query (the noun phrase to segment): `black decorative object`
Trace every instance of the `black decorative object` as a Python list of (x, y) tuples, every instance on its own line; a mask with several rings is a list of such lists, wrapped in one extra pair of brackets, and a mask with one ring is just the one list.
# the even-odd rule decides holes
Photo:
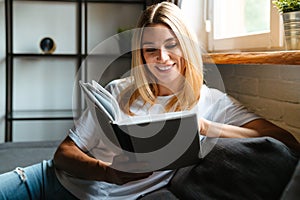
[(43, 38), (40, 42), (40, 47), (43, 53), (48, 54), (50, 54), (54, 52), (56, 48), (56, 45), (53, 39), (49, 37), (47, 37)]

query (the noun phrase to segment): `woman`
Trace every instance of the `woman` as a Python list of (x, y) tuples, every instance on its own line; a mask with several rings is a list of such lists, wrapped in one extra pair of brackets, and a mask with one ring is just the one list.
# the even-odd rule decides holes
[[(268, 136), (276, 138), (292, 148), (299, 148), (299, 144), (291, 134), (248, 111), (233, 99), (214, 89), (210, 89), (203, 84), (202, 64), (200, 50), (195, 37), (188, 28), (181, 13), (180, 9), (173, 4), (165, 2), (150, 7), (144, 12), (139, 21), (137, 27), (141, 31), (136, 31), (133, 40), (132, 77), (113, 81), (106, 88), (119, 100), (122, 110), (127, 116), (136, 115), (154, 114), (175, 111), (196, 109), (199, 117), (199, 130), (202, 135), (214, 137), (229, 137), (242, 138)], [(9, 173), (0, 177), (0, 192), (5, 195), (10, 195), (14, 194), (16, 198), (22, 198), (31, 197), (35, 199), (39, 199), (46, 196), (58, 199), (135, 199), (168, 184), (174, 173), (172, 170), (144, 173), (130, 173), (119, 170), (118, 165), (126, 169), (142, 167), (143, 163), (138, 163), (134, 166), (126, 162), (127, 158), (114, 152), (104, 143), (92, 113), (88, 109), (77, 122), (66, 139), (61, 143), (56, 152), (53, 160), (23, 169), (16, 170), (17, 173)], [(24, 178), (21, 185), (19, 176)], [(220, 104), (226, 106), (219, 109)], [(225, 112), (228, 117), (224, 118)]]

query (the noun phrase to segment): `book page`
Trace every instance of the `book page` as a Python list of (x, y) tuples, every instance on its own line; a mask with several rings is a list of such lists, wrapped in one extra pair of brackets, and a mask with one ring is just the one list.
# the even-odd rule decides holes
[[(105, 100), (105, 98), (101, 98), (101, 94), (100, 96), (101, 93), (97, 92), (95, 88), (89, 83), (84, 83), (81, 81), (79, 81), (79, 83), (87, 98), (95, 104), (99, 109), (103, 110), (103, 111), (111, 121), (115, 121), (116, 115), (115, 117), (114, 110), (114, 109), (109, 102), (109, 100)], [(105, 102), (103, 104), (101, 101), (101, 99)], [(99, 95), (98, 96), (98, 98), (97, 98), (95, 94)]]
[(152, 114), (140, 116), (130, 116), (127, 118), (120, 121), (116, 121), (117, 124), (120, 125), (124, 125), (137, 124), (153, 122), (160, 121), (164, 121), (172, 119), (176, 119), (190, 116), (195, 114), (195, 112), (193, 111), (180, 111), (176, 112), (172, 112), (157, 114)]
[(138, 124), (159, 121), (165, 121), (171, 119), (176, 119), (186, 117), (195, 114), (195, 111), (186, 111), (170, 112), (158, 114), (152, 114), (140, 116), (129, 116), (125, 118), (121, 119), (121, 111), (118, 103), (114, 97), (103, 87), (95, 81), (92, 81), (92, 85), (91, 83), (84, 83), (80, 82), (81, 86), (85, 89), (90, 96), (93, 96), (92, 99), (96, 104), (100, 108), (109, 116), (113, 124), (122, 125)]
[(115, 122), (116, 119), (116, 115), (117, 115), (110, 101), (111, 100), (109, 100), (100, 94), (94, 91), (91, 91), (95, 97), (96, 97), (99, 102), (101, 102), (101, 103), (105, 109), (112, 117)]
[(115, 121), (118, 121), (121, 117), (121, 111), (119, 105), (119, 104), (116, 99), (112, 96), (110, 92), (109, 92), (97, 82), (93, 80), (92, 81), (92, 86), (97, 90), (95, 91), (99, 91), (99, 95), (107, 100), (109, 104), (111, 104), (113, 112), (115, 117)]

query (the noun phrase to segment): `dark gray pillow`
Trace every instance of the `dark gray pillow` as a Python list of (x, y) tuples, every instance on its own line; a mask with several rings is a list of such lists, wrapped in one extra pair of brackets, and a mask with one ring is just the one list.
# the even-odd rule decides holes
[(250, 138), (244, 139), (220, 138), (211, 152), (195, 166), (186, 167), (178, 170), (171, 181), (168, 189), (174, 193), (180, 199), (223, 199), (237, 200), (244, 199), (255, 200), (264, 199), (279, 199), (283, 191), (290, 179), (296, 166), (298, 158), (295, 153), (291, 152), (284, 144), (274, 139), (267, 137), (261, 138)]
[(140, 200), (179, 200), (173, 193), (166, 188), (161, 188), (161, 189), (154, 191), (139, 198), (137, 199)]
[(300, 160), (299, 160), (295, 170), (294, 169), (293, 177), (292, 175), (291, 179), (285, 189), (282, 195), (281, 200), (299, 200), (300, 194)]

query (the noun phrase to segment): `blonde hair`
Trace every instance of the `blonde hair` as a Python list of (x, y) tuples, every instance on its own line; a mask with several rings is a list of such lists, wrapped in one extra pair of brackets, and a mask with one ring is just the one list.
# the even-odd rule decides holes
[(173, 32), (177, 38), (183, 54), (182, 63), (181, 63), (184, 67), (183, 74), (185, 81), (181, 92), (170, 99), (165, 108), (166, 111), (177, 111), (191, 109), (198, 101), (200, 97), (200, 89), (203, 83), (203, 70), (200, 46), (199, 45), (196, 37), (187, 26), (181, 11), (175, 4), (167, 2), (164, 2), (148, 7), (143, 13), (138, 21), (137, 28), (134, 32), (132, 42), (132, 69), (131, 74), (134, 78), (133, 85), (125, 90), (120, 96), (119, 101), (123, 110), (128, 114), (133, 115), (130, 111), (130, 107), (136, 99), (140, 97), (145, 103), (155, 104), (159, 91), (159, 89), (155, 78), (145, 65), (145, 61), (143, 57), (142, 48), (142, 44), (141, 44), (144, 28), (154, 24), (163, 24), (169, 27)]

